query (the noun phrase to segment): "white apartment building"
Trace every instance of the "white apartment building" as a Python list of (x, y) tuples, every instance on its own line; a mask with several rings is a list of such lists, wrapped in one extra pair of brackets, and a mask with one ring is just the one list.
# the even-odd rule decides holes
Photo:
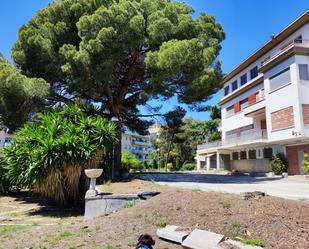
[(0, 131), (0, 148), (3, 147), (4, 147), (8, 146), (11, 142), (13, 138), (13, 135), (11, 135), (7, 133), (5, 128), (2, 128)]
[(137, 159), (141, 161), (145, 161), (147, 160), (147, 156), (151, 147), (150, 140), (150, 136), (148, 135), (144, 136), (139, 134), (135, 132), (133, 132), (126, 128), (124, 132), (122, 134), (122, 142), (121, 140), (122, 152), (127, 151), (135, 155)]
[(223, 82), (222, 97), (220, 103), (222, 110), (222, 141), (198, 145), (197, 158), (198, 168), (223, 168), (229, 170), (236, 170), (240, 172), (256, 172), (263, 173), (271, 171), (269, 163), (271, 156), (279, 152), (285, 153), (289, 162), (289, 175), (302, 174), (302, 163), (305, 153), (309, 152), (309, 29), (309, 11), (308, 11), (281, 31), (234, 69), (225, 77)]

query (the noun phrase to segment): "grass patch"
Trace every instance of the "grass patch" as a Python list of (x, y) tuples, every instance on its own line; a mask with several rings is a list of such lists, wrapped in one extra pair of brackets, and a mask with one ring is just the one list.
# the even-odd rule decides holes
[(68, 238), (72, 236), (72, 233), (68, 231), (63, 231), (65, 232), (62, 232), (53, 238), (50, 242), (52, 245), (56, 245), (57, 244), (63, 239), (64, 239)]
[(60, 238), (65, 238), (73, 236), (72, 235), (72, 233), (68, 231), (63, 231), (65, 232), (61, 232), (59, 235)]
[(264, 242), (262, 240), (258, 239), (242, 239), (239, 241), (247, 245), (256, 246), (264, 247)]
[(220, 203), (221, 206), (226, 209), (229, 209), (231, 206), (230, 202), (223, 200), (221, 200)]
[(224, 234), (228, 237), (232, 239), (235, 239), (239, 234), (241, 230), (242, 226), (242, 224), (241, 223), (236, 221), (237, 222), (234, 222), (225, 228)]
[(156, 226), (157, 227), (158, 227), (162, 228), (167, 226), (168, 224), (167, 220), (161, 217), (158, 217), (154, 219), (152, 224)]
[(97, 231), (99, 231), (101, 229), (100, 225), (96, 225), (95, 227), (94, 225), (94, 230)]
[(6, 226), (0, 226), (0, 237), (7, 238), (5, 237), (10, 237), (11, 235), (15, 235), (15, 233), (25, 228), (25, 226), (19, 225), (10, 225)]
[(112, 193), (113, 191), (112, 187), (108, 186), (104, 187), (103, 188), (104, 192), (108, 193)]
[(133, 200), (131, 201), (126, 201), (123, 206), (125, 208), (131, 208), (135, 206), (136, 204), (137, 203)]
[(107, 247), (106, 245), (104, 249), (114, 249), (114, 247), (110, 245), (107, 245)]
[(104, 185), (109, 186), (110, 186), (112, 182), (110, 181), (112, 180), (106, 180), (108, 181), (104, 181)]
[(202, 191), (198, 188), (194, 188), (196, 189), (192, 189), (192, 192), (200, 192)]

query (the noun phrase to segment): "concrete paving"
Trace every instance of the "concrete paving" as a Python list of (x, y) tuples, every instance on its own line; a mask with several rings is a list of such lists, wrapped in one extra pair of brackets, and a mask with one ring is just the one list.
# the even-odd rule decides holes
[(186, 237), (190, 234), (191, 230), (189, 231), (177, 231), (180, 227), (172, 225), (169, 225), (164, 228), (160, 229), (157, 230), (157, 236), (160, 238), (170, 241), (180, 244), (183, 242)]
[(213, 191), (226, 193), (239, 194), (246, 192), (261, 191), (269, 195), (289, 199), (303, 201), (309, 201), (309, 180), (304, 178), (298, 177), (278, 178), (280, 177), (261, 177), (239, 176), (208, 174), (184, 174), (170, 173), (158, 174), (160, 173), (152, 174), (148, 174), (138, 174), (138, 177), (142, 179), (152, 180), (159, 184), (183, 188), (194, 189), (199, 189), (203, 191)]

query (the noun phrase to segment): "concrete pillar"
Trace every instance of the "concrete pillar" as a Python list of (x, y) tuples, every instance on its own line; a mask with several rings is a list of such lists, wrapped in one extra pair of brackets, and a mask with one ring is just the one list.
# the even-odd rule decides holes
[(197, 157), (197, 170), (200, 170), (201, 166), (201, 158), (199, 157)]
[(220, 155), (219, 151), (217, 151), (216, 156), (217, 157), (216, 164), (217, 169), (220, 169)]
[(210, 170), (210, 156), (207, 156), (206, 159), (206, 169), (209, 170)]

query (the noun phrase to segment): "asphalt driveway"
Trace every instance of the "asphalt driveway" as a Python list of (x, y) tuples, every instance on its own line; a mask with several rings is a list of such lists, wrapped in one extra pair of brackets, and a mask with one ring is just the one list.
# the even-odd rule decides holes
[(234, 176), (226, 175), (204, 174), (188, 174), (166, 173), (144, 173), (135, 175), (139, 178), (146, 180), (152, 180), (159, 184), (183, 188), (194, 189), (199, 189), (203, 191), (213, 191), (226, 193), (239, 194), (244, 192), (259, 191), (265, 192), (269, 195), (289, 199), (305, 201), (309, 201), (309, 180), (307, 180), (295, 177), (291, 177), (284, 179), (276, 177), (271, 178), (267, 177)]

